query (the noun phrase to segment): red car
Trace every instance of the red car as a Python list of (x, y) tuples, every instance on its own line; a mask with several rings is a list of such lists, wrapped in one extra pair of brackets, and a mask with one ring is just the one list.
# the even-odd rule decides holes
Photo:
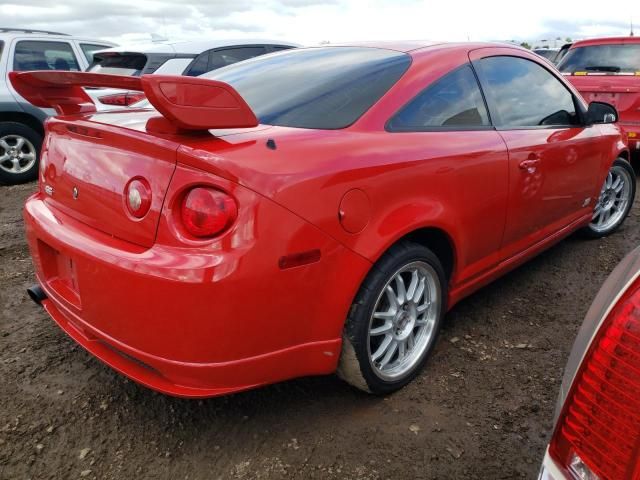
[[(336, 372), (353, 385), (373, 393), (392, 392), (418, 375), (435, 343), (445, 312), (467, 295), (580, 228), (593, 237), (605, 236), (622, 225), (634, 199), (635, 181), (613, 107), (595, 102), (589, 106), (547, 61), (520, 48), (481, 44), (442, 44), (402, 43), (298, 49), (252, 59), (197, 78), (153, 75), (127, 78), (84, 73), (34, 72), (11, 74), (15, 88), (36, 105), (55, 107), (61, 115), (48, 121), (38, 192), (27, 201), (24, 212), (28, 240), (40, 284), (29, 292), (70, 336), (105, 363), (142, 384), (172, 395), (199, 397), (221, 395), (295, 377)], [(81, 86), (101, 86), (144, 91), (153, 108), (97, 113)]]
[(564, 58), (558, 65), (558, 69), (570, 80), (588, 102), (599, 101), (608, 103), (616, 107), (619, 113), (620, 124), (627, 134), (630, 148), (634, 154), (640, 153), (640, 37), (618, 37), (616, 38), (603, 38), (580, 41), (573, 44)]

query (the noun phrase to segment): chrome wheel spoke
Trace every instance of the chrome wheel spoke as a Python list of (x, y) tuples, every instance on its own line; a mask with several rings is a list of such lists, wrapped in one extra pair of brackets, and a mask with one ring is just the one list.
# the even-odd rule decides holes
[(391, 359), (395, 354), (398, 347), (398, 343), (396, 340), (392, 340), (384, 356), (380, 362), (380, 367), (383, 368), (389, 363)]
[(376, 351), (376, 352), (371, 355), (371, 358), (374, 362), (378, 360), (387, 350), (393, 341), (393, 337), (391, 335), (387, 335), (380, 345)]
[(405, 285), (404, 280), (400, 274), (395, 277), (395, 279), (397, 290), (397, 300), (400, 305), (404, 304), (406, 300), (407, 296), (407, 293)]
[(5, 138), (1, 138), (3, 139), (0, 139), (0, 147), (2, 147), (5, 151), (6, 154), (7, 152), (7, 151), (11, 149), (11, 146), (6, 142)]
[(386, 322), (381, 326), (377, 327), (370, 330), (370, 336), (377, 336), (389, 333), (392, 330), (393, 324), (390, 320)]
[(412, 272), (412, 276), (411, 281), (409, 287), (407, 291), (407, 299), (416, 301), (415, 300), (414, 295), (415, 297), (416, 290), (418, 287), (419, 277), (417, 269)]

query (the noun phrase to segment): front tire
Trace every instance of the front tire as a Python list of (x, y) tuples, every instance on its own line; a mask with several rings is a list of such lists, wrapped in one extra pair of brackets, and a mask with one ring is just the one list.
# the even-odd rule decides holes
[(11, 185), (27, 182), (37, 178), (39, 156), (42, 143), (42, 136), (32, 128), (21, 123), (13, 122), (2, 122), (0, 125), (0, 183)]
[(621, 226), (628, 215), (635, 199), (636, 185), (636, 177), (632, 166), (624, 159), (618, 158), (613, 163), (608, 173), (595, 206), (591, 223), (583, 231), (589, 238), (600, 238), (611, 234)]
[(424, 366), (435, 344), (446, 308), (447, 284), (442, 264), (434, 253), (422, 245), (406, 241), (393, 246), (376, 264), (363, 283), (350, 310), (344, 329), (342, 353), (337, 373), (343, 380), (364, 391), (376, 394), (387, 394), (402, 388), (418, 375)]

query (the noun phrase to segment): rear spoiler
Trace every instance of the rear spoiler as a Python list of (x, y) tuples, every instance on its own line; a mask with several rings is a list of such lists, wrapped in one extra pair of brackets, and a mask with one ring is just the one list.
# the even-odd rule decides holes
[(223, 82), (207, 79), (184, 76), (150, 75), (135, 77), (79, 72), (55, 71), (30, 71), (26, 72), (9, 72), (9, 78), (16, 91), (29, 102), (38, 107), (45, 108), (54, 108), (59, 115), (96, 112), (95, 104), (82, 87), (101, 87), (143, 91), (151, 103), (164, 118), (150, 119), (148, 127), (153, 126), (153, 130), (174, 133), (181, 130), (205, 130), (221, 128), (237, 128), (258, 126), (258, 120), (249, 106), (233, 87)]

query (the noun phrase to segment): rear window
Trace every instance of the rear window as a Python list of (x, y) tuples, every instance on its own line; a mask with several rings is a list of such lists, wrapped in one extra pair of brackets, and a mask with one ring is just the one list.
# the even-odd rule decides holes
[(547, 59), (552, 61), (555, 57), (557, 53), (557, 51), (556, 50), (542, 49), (538, 49), (533, 52)]
[(125, 76), (139, 76), (142, 72), (147, 62), (147, 57), (142, 54), (129, 54), (119, 55), (96, 55), (94, 64), (89, 67), (88, 71), (94, 73), (111, 74)]
[(412, 58), (407, 54), (390, 50), (361, 47), (318, 47), (320, 48), (295, 49), (255, 58), (207, 73), (204, 77), (229, 83), (240, 93), (262, 123), (272, 125), (321, 129), (340, 129), (351, 125), (390, 89), (408, 68)]
[(640, 70), (640, 44), (612, 44), (608, 45), (598, 45), (579, 47), (569, 50), (558, 66), (559, 70), (564, 73), (587, 72), (594, 72), (607, 74), (628, 73), (634, 73)]
[(110, 48), (109, 46), (103, 45), (83, 43), (80, 43), (80, 46), (84, 55), (90, 65), (94, 60), (94, 52), (105, 49)]

